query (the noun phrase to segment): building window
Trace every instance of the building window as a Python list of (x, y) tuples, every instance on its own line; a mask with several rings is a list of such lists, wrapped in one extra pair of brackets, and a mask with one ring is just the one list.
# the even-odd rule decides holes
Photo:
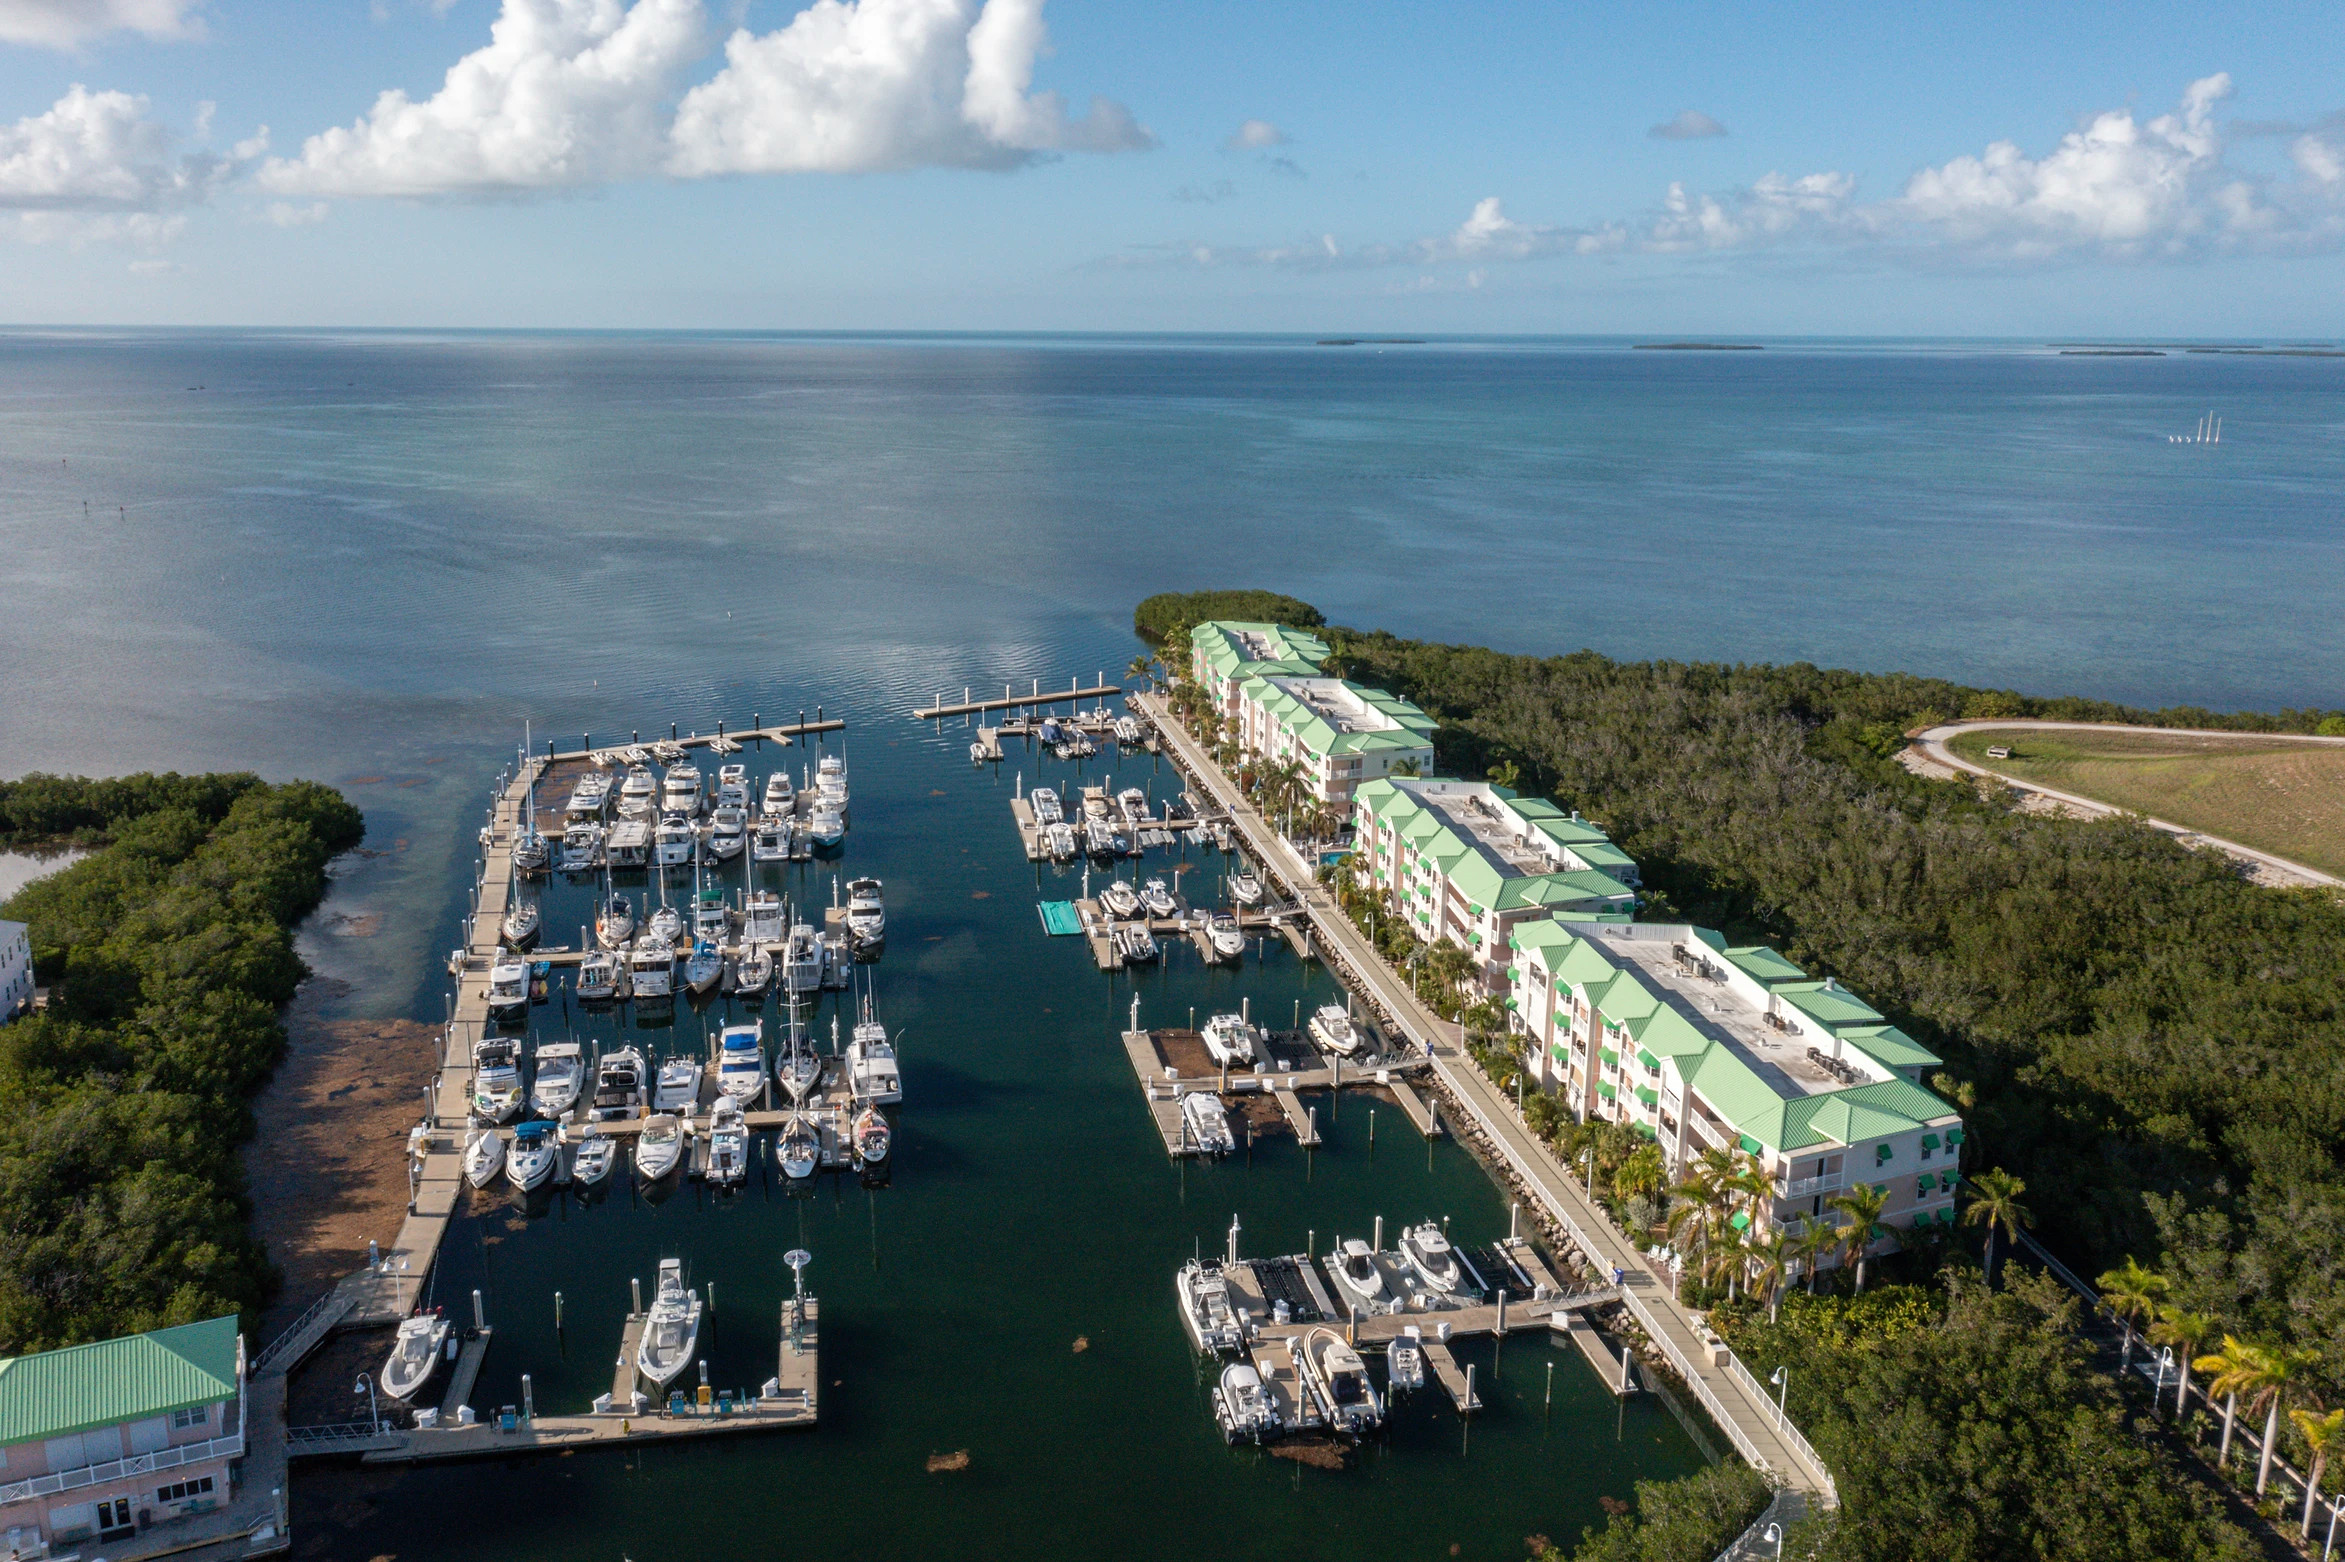
[(158, 1488), (155, 1499), (160, 1503), (176, 1503), (210, 1495), (214, 1490), (214, 1477), (205, 1476), (196, 1479), (174, 1483)]
[(211, 1417), (210, 1406), (199, 1405), (175, 1410), (171, 1413), (171, 1424), (176, 1431), (197, 1427), (209, 1427)]

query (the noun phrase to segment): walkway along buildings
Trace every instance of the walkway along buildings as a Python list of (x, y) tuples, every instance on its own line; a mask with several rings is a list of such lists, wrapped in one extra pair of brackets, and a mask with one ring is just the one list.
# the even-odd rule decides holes
[(0, 1536), (13, 1554), (42, 1555), (42, 1545), (115, 1544), (154, 1527), (212, 1512), (230, 1500), (231, 1463), (245, 1455), (246, 1362), (237, 1317), (233, 1316), (0, 1361)]

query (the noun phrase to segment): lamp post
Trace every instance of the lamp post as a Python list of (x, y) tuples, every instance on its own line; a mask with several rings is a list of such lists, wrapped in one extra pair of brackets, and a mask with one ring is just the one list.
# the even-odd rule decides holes
[(1769, 1383), (1779, 1388), (1778, 1405), (1778, 1427), (1781, 1428), (1784, 1422), (1788, 1387), (1788, 1367), (1779, 1365), (1770, 1376)]
[(378, 1433), (381, 1429), (375, 1386), (370, 1374), (361, 1371), (354, 1385), (354, 1394), (361, 1392), (365, 1393), (369, 1401), (369, 1430)]
[(1784, 1534), (1779, 1524), (1771, 1522), (1763, 1530), (1761, 1536), (1762, 1540), (1773, 1544), (1775, 1548), (1775, 1557), (1781, 1559)]
[(2158, 1374), (2153, 1395), (2153, 1408), (2162, 1395), (2164, 1385), (2174, 1360), (2172, 1347), (2168, 1346), (2161, 1349), (2158, 1361)]

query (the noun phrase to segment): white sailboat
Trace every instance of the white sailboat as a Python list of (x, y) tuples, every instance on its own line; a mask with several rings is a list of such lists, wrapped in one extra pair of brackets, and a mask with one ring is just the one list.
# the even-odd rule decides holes
[(851, 1130), (852, 1143), (858, 1165), (865, 1168), (874, 1167), (886, 1161), (892, 1149), (892, 1125), (876, 1105), (865, 1105), (855, 1116)]
[(802, 1114), (793, 1114), (785, 1126), (777, 1146), (777, 1156), (786, 1175), (793, 1180), (801, 1180), (811, 1177), (819, 1166), (821, 1148), (819, 1135), (809, 1120)]

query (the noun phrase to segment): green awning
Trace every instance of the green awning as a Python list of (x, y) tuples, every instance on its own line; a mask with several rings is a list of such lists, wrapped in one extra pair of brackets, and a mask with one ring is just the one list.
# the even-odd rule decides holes
[(1924, 1173), (1917, 1180), (1917, 1194), (1926, 1193), (1932, 1190), (1936, 1185), (1936, 1179), (1932, 1174)]
[(1600, 1056), (1603, 1063), (1606, 1067), (1617, 1068), (1620, 1060), (1617, 1052), (1608, 1048), (1600, 1048)]
[(1658, 1133), (1651, 1124), (1640, 1120), (1631, 1124), (1635, 1129), (1649, 1139), (1658, 1140)]
[(1751, 1217), (1748, 1212), (1737, 1212), (1731, 1219), (1730, 1224), (1733, 1228), (1739, 1231), (1747, 1229), (1750, 1224)]
[(1658, 1069), (1660, 1065), (1660, 1059), (1646, 1049), (1640, 1047), (1637, 1054), (1640, 1061), (1649, 1069)]
[(1635, 1093), (1638, 1099), (1649, 1107), (1657, 1104), (1658, 1094), (1656, 1090), (1650, 1087), (1640, 1085), (1635, 1087)]
[(1963, 1129), (1958, 1126), (1947, 1130), (1946, 1141), (1949, 1146), (1959, 1146), (1963, 1141)]
[(1762, 1153), (1763, 1147), (1760, 1141), (1747, 1134), (1739, 1135), (1739, 1145), (1745, 1152), (1755, 1156)]
[(1519, 1007), (1518, 1000), (1510, 995), (1504, 1001), (1504, 1007), (1509, 1010), (1514, 1010)]
[(1598, 1095), (1607, 1100), (1617, 1100), (1617, 1089), (1611, 1082), (1600, 1079), (1597, 1084)]
[(1940, 1138), (1935, 1134), (1925, 1134), (1919, 1141), (1924, 1148), (1934, 1150), (1940, 1147)]
[(1881, 1143), (1876, 1146), (1876, 1158), (1877, 1164), (1882, 1163), (1893, 1157), (1894, 1151), (1893, 1146), (1887, 1143)]

